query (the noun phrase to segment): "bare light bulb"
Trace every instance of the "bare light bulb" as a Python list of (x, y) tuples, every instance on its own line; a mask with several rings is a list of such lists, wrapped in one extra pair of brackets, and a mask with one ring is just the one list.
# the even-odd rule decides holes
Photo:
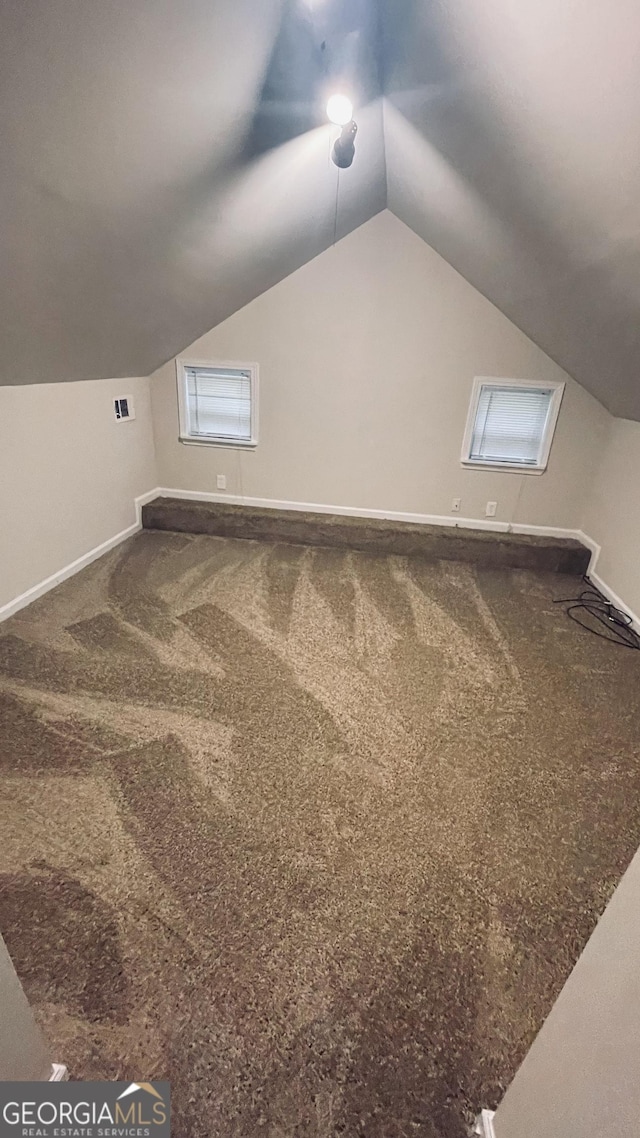
[(344, 126), (352, 120), (353, 114), (353, 106), (350, 100), (347, 96), (340, 94), (335, 94), (329, 98), (327, 105), (327, 115), (330, 121), (336, 125)]

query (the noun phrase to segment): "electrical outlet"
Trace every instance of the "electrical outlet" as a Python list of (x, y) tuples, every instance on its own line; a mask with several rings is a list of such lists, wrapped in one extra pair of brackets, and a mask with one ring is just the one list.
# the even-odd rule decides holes
[(227, 485), (226, 478), (225, 474), (218, 474), (216, 482), (217, 482), (217, 488), (221, 490), (225, 490)]
[(456, 496), (452, 501), (451, 509), (452, 513), (456, 513), (460, 512), (461, 504), (461, 498)]
[(497, 501), (488, 501), (486, 505), (485, 516), (490, 517), (495, 517), (497, 509)]

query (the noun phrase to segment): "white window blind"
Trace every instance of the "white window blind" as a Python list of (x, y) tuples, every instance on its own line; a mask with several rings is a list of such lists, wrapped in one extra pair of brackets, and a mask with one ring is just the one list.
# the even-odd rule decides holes
[(502, 386), (483, 383), (479, 394), (468, 459), (477, 462), (516, 464), (526, 466), (535, 466), (539, 463), (554, 393), (553, 389)]
[(251, 373), (247, 370), (185, 366), (186, 394), (189, 435), (197, 438), (234, 440), (250, 443), (252, 436), (252, 421), (251, 410), (252, 394)]

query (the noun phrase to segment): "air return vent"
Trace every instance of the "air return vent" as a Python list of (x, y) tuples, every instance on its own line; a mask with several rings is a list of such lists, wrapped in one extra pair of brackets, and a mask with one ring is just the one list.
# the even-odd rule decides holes
[(114, 399), (114, 410), (116, 420), (121, 421), (135, 419), (135, 414), (134, 405), (132, 396), (127, 396)]

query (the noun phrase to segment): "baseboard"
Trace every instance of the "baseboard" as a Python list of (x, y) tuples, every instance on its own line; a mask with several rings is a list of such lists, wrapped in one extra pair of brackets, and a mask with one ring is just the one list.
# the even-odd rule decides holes
[(160, 490), (154, 489), (134, 499), (136, 521), (125, 529), (103, 542), (69, 564), (7, 603), (0, 607), (0, 622), (8, 618), (90, 564), (141, 529), (141, 514), (142, 506), (160, 494)]
[(511, 523), (508, 528), (510, 532), (517, 534), (545, 536), (578, 540), (584, 544), (591, 548), (594, 543), (587, 541), (582, 531), (578, 529), (518, 523)]
[(576, 531), (576, 536), (586, 547), (590, 549), (592, 554), (587, 575), (597, 589), (616, 607), (627, 614), (631, 619), (634, 630), (640, 633), (640, 615), (636, 614), (629, 606), (607, 583), (597, 572), (597, 566), (601, 552), (601, 546), (583, 531)]
[(597, 561), (601, 552), (601, 546), (596, 542), (587, 534), (581, 530), (577, 530), (576, 533), (577, 538), (588, 548), (589, 548), (592, 554), (589, 567), (589, 573), (595, 570)]
[(224, 492), (212, 492), (162, 488), (156, 491), (157, 496), (194, 501), (240, 505), (269, 509), (286, 510), (406, 522), (414, 524), (467, 528), (492, 532), (526, 534), (579, 540), (593, 551), (600, 550), (598, 546), (579, 529), (511, 523), (489, 518), (474, 518), (457, 515), (431, 515), (418, 513), (345, 506), (234, 495)]
[(493, 519), (479, 519), (456, 516), (418, 514), (418, 513), (249, 497), (213, 492), (195, 491), (157, 487), (133, 499), (136, 522), (4, 605), (0, 607), (0, 623), (90, 564), (141, 529), (141, 507), (159, 496), (196, 501), (222, 502), (266, 508), (410, 522), (416, 524), (477, 529), (500, 533), (508, 532), (578, 539), (592, 552), (589, 575), (594, 584), (611, 602), (631, 616), (635, 629), (640, 632), (640, 619), (595, 571), (601, 547), (582, 530), (504, 522)]
[(622, 598), (619, 597), (595, 571), (590, 569), (588, 574), (590, 579), (599, 591), (617, 608), (623, 611), (631, 618), (632, 626), (636, 632), (640, 633), (640, 617), (632, 611)]
[(162, 488), (157, 491), (158, 496), (186, 500), (248, 506), (269, 509), (286, 510), (405, 522), (415, 524), (466, 528), (496, 532), (542, 532), (557, 536), (574, 536), (579, 531), (559, 530), (525, 527), (516, 528), (509, 523), (494, 519), (485, 519), (470, 518), (458, 515), (430, 515), (418, 513), (295, 501), (281, 500), (234, 495), (222, 492), (209, 492)]
[(159, 488), (155, 488), (139, 496), (134, 499), (134, 504), (136, 520), (136, 523), (140, 529), (142, 522), (141, 515), (142, 507), (159, 496), (162, 496), (163, 492)]
[(476, 1120), (473, 1132), (473, 1135), (479, 1138), (496, 1138), (495, 1131), (493, 1124), (493, 1120), (495, 1116), (495, 1112), (483, 1109)]

